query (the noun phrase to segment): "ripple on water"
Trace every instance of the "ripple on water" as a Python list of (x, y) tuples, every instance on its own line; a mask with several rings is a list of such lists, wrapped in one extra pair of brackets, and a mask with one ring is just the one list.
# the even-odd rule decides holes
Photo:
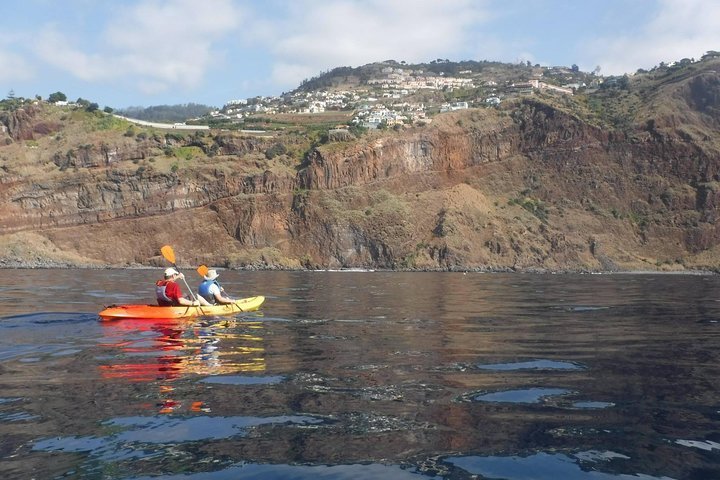
[(380, 415), (362, 412), (352, 412), (342, 416), (344, 417), (344, 426), (347, 430), (357, 434), (382, 433), (396, 431), (425, 431), (436, 428), (435, 426), (424, 422), (418, 422), (410, 419), (394, 416)]
[[(39, 416), (22, 411), (14, 411), (0, 411), (0, 422), (18, 422), (32, 420), (39, 418)], [(4, 398), (0, 397), (0, 406), (9, 406), (10, 408), (15, 404), (24, 400), (22, 397), (6, 397)]]
[(576, 312), (589, 312), (608, 309), (611, 307), (605, 306), (598, 306), (578, 305), (574, 305), (570, 306), (564, 307), (567, 311)]
[(574, 454), (557, 454), (539, 453), (527, 456), (465, 456), (447, 457), (445, 461), (473, 475), (478, 475), (489, 478), (500, 478), (516, 480), (553, 480), (562, 479), (615, 480), (635, 480), (639, 479), (654, 480), (672, 480), (668, 477), (658, 477), (636, 473), (621, 474), (600, 472), (598, 463), (629, 459), (626, 456), (612, 452), (597, 452), (593, 451)]
[(471, 396), (471, 400), (475, 401), (486, 402), (511, 403), (542, 403), (546, 398), (570, 394), (570, 390), (558, 388), (551, 388), (535, 387), (533, 388), (509, 390), (478, 394)]
[(51, 356), (55, 357), (73, 355), (82, 351), (83, 350), (70, 348), (58, 351), (52, 353)]
[(21, 327), (26, 328), (30, 325), (67, 324), (85, 323), (97, 321), (97, 315), (79, 312), (38, 312), (30, 314), (25, 314), (2, 317), (0, 317), (0, 328), (12, 328)]
[(102, 424), (121, 431), (104, 437), (90, 436), (55, 437), (36, 441), (33, 446), (34, 451), (88, 452), (105, 460), (153, 456), (153, 449), (136, 448), (139, 444), (177, 444), (188, 442), (225, 439), (245, 435), (249, 429), (264, 425), (272, 425), (304, 426), (322, 424), (325, 420), (310, 416), (240, 417), (214, 417), (204, 416), (184, 417), (166, 416), (146, 417), (136, 416), (112, 419)]
[(488, 364), (478, 364), (477, 368), (485, 370), (509, 371), (516, 370), (582, 370), (586, 367), (578, 363), (567, 361), (556, 361), (544, 359), (538, 359), (536, 360)]
[(720, 450), (720, 443), (708, 440), (706, 441), (688, 440), (684, 440), (680, 439), (675, 441), (677, 444), (688, 447), (696, 448), (707, 451)]
[(578, 401), (573, 403), (572, 402), (572, 407), (580, 409), (600, 409), (609, 408), (615, 406), (614, 402), (591, 401)]
[(282, 376), (258, 376), (236, 375), (218, 375), (204, 378), (199, 381), (206, 383), (230, 385), (257, 385), (276, 384), (282, 382), (285, 378)]
[(37, 312), (37, 313), (8, 316), (0, 318), (0, 361), (14, 360), (23, 357), (19, 361), (32, 362), (37, 361), (46, 356), (58, 357), (75, 355), (81, 351), (77, 346), (85, 340), (83, 336), (97, 327), (97, 316), (93, 314), (66, 312)]
[(307, 416), (245, 417), (241, 416), (223, 417), (196, 416), (190, 417), (174, 417), (160, 416), (151, 418), (139, 416), (118, 418), (105, 423), (109, 425), (130, 428), (116, 436), (119, 441), (126, 442), (157, 443), (178, 443), (192, 441), (229, 438), (235, 436), (244, 436), (249, 428), (263, 425), (274, 424), (305, 425), (322, 423), (323, 419)]
[(403, 391), (392, 385), (388, 386), (366, 387), (357, 388), (337, 386), (333, 386), (322, 384), (315, 384), (307, 386), (307, 389), (316, 393), (336, 394), (347, 395), (367, 400), (378, 401), (400, 401), (404, 398)]
[(32, 420), (40, 418), (39, 416), (27, 413), (28, 412), (0, 412), (0, 422), (16, 422)]
[[(193, 474), (163, 475), (163, 480), (226, 480), (243, 478), (248, 479), (276, 479), (317, 480), (407, 480), (414, 479), (421, 480), (429, 478), (419, 472), (396, 465), (366, 464), (332, 465), (281, 465), (245, 463), (238, 465), (233, 465), (225, 469), (213, 472), (201, 472)], [(153, 480), (158, 477), (144, 476), (142, 477), (134, 477), (129, 480)]]
[(0, 352), (0, 361), (4, 361), (14, 359), (31, 355), (20, 360), (26, 362), (36, 362), (42, 359), (36, 355), (62, 356), (76, 353), (80, 350), (73, 349), (68, 345), (55, 345), (51, 344), (41, 345), (19, 344), (3, 346), (3, 352)]

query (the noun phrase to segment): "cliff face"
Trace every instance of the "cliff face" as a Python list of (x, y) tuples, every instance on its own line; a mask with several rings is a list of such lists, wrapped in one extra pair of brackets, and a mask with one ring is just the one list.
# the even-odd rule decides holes
[[(668, 113), (655, 111), (630, 128), (621, 130), (596, 127), (571, 113), (540, 100), (528, 99), (502, 109), (471, 110), (438, 116), (430, 126), (367, 136), (353, 142), (329, 143), (313, 149), (296, 169), (262, 159), (262, 153), (277, 140), (218, 134), (211, 141), (107, 137), (94, 143), (47, 149), (34, 155), (18, 149), (19, 141), (44, 122), (32, 111), (9, 130), (14, 143), (5, 147), (4, 164), (0, 164), (0, 258), (3, 264), (56, 262), (99, 265), (162, 264), (158, 247), (171, 243), (189, 266), (204, 263), (218, 266), (272, 268), (362, 267), (373, 268), (597, 270), (716, 268), (719, 253), (717, 215), (720, 198), (719, 113), (720, 77), (705, 73), (674, 86), (670, 95), (679, 106)], [(148, 162), (173, 141), (207, 156), (186, 165), (178, 160), (172, 169)], [(24, 158), (25, 171), (14, 166), (11, 158)]]

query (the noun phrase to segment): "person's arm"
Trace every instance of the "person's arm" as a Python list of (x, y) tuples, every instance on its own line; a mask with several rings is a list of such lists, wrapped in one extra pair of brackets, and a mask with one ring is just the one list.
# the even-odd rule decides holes
[(229, 297), (225, 295), (224, 289), (217, 283), (216, 283), (211, 287), (211, 291), (217, 303), (226, 304), (234, 303), (234, 300)]
[(227, 304), (234, 303), (235, 301), (219, 292), (216, 292), (214, 296), (214, 297), (218, 303)]
[(212, 306), (212, 304), (208, 301), (201, 295), (200, 296), (199, 291), (196, 297), (198, 301), (201, 306)]
[(196, 301), (189, 300), (183, 297), (179, 297), (178, 299), (178, 303), (183, 306), (198, 306), (200, 302)]
[(186, 299), (183, 295), (182, 290), (176, 282), (172, 282), (172, 284), (167, 287), (172, 291), (169, 293), (166, 292), (170, 298), (177, 297), (177, 303), (182, 306), (192, 306), (199, 305), (199, 302)]

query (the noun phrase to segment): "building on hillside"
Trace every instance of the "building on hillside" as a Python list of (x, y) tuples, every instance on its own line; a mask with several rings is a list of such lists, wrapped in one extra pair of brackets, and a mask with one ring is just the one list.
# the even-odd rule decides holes
[(470, 108), (467, 102), (455, 102), (453, 103), (448, 103), (442, 104), (440, 108), (440, 112), (444, 112), (460, 110), (466, 109)]
[(548, 90), (560, 93), (569, 95), (573, 95), (573, 90), (570, 88), (562, 87), (550, 84), (534, 79), (529, 82), (532, 86), (532, 88), (543, 90)]
[(525, 94), (532, 94), (534, 88), (537, 88), (533, 82), (517, 82), (519, 83), (514, 83), (510, 85), (510, 89), (516, 93)]

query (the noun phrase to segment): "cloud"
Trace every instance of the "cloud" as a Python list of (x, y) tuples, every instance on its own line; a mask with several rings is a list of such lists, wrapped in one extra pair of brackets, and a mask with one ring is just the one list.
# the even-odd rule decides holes
[(23, 55), (16, 53), (18, 44), (22, 43), (14, 36), (0, 32), (0, 81), (9, 83), (14, 82), (22, 82), (31, 79), (34, 75), (34, 69)]
[(22, 82), (30, 79), (33, 77), (34, 71), (24, 58), (18, 55), (0, 50), (0, 81), (9, 83), (14, 82)]
[(63, 33), (57, 30), (55, 26), (49, 25), (35, 37), (34, 51), (46, 63), (66, 71), (83, 80), (91, 81), (109, 78), (111, 74), (107, 67), (108, 58), (101, 54), (87, 54), (72, 46), (72, 41)]
[(598, 40), (589, 45), (589, 53), (597, 59), (596, 63), (600, 65), (604, 74), (619, 74), (635, 72), (639, 68), (651, 68), (662, 62), (669, 62), (687, 58), (699, 58), (708, 50), (708, 46), (720, 45), (720, 30), (715, 19), (720, 18), (720, 3), (713, 0), (660, 0), (656, 13), (646, 25), (639, 27), (637, 33)]
[(475, 50), (471, 30), (490, 16), (482, 9), (486, 2), (471, 0), (398, 0), (390, 2), (383, 0), (341, 0), (330, 3), (311, 0), (297, 0), (289, 4), (282, 3), (287, 8), (282, 16), (260, 22), (252, 34), (267, 46), (276, 60), (271, 79), (278, 85), (297, 85), (305, 78), (316, 75), (323, 70), (339, 66), (357, 66), (381, 60), (391, 59), (413, 63), (448, 57), (448, 52), (471, 52)]
[(47, 63), (87, 82), (118, 81), (133, 83), (144, 93), (157, 93), (178, 87), (188, 89), (196, 87), (202, 82), (208, 69), (222, 61), (222, 52), (216, 45), (226, 35), (236, 29), (243, 15), (230, 0), (214, 0), (210, 2), (197, 2), (190, 0), (161, 1), (157, 0), (145, 0), (115, 12), (101, 28), (100, 34), (93, 45), (84, 44), (70, 33), (61, 33), (55, 25), (48, 25), (38, 36), (33, 48), (36, 54)]

